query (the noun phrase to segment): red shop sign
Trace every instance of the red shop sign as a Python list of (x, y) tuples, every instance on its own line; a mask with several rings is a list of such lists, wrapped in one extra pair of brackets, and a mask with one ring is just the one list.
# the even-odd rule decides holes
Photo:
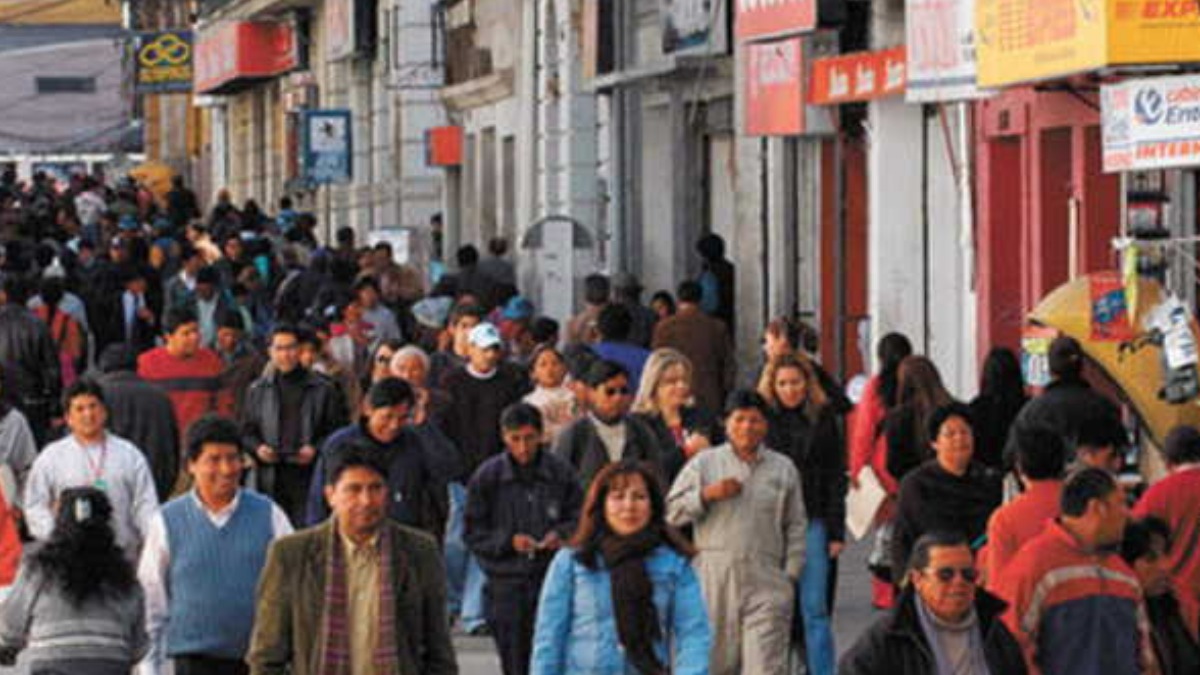
[(816, 27), (816, 0), (736, 0), (736, 37), (741, 40), (793, 34), (810, 31)]
[(905, 47), (899, 47), (888, 50), (875, 52), (858, 52), (844, 55), (813, 60), (810, 93), (810, 103), (817, 105), (825, 105), (874, 100), (903, 93), (907, 82)]
[(297, 67), (298, 57), (294, 32), (290, 25), (284, 23), (234, 21), (220, 24), (212, 29), (201, 31), (196, 39), (194, 76), (196, 93), (215, 93), (240, 79), (258, 79), (280, 75)]
[(795, 37), (774, 42), (746, 44), (744, 61), (746, 70), (744, 81), (746, 89), (742, 98), (745, 103), (745, 134), (753, 136), (784, 135), (797, 135), (805, 132), (803, 63), (801, 38)]

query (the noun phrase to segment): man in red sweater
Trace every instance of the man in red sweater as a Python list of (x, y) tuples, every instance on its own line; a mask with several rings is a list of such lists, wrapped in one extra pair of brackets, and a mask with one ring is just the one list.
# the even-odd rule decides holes
[(1200, 600), (1200, 432), (1189, 426), (1178, 426), (1168, 434), (1162, 451), (1170, 474), (1150, 487), (1134, 507), (1135, 517), (1155, 516), (1167, 522), (1170, 528), (1172, 545), (1168, 554), (1167, 566), (1178, 588), (1186, 589), (1193, 594), (1193, 599)]
[[(1024, 486), (1024, 493), (994, 512), (988, 524), (987, 542), (982, 561), (989, 580), (997, 579), (1022, 546), (1042, 532), (1048, 522), (1059, 515), (1065, 450), (1060, 436), (1046, 428), (1016, 429), (1016, 469)], [(995, 585), (989, 581), (989, 589)]]
[(222, 389), (223, 362), (216, 353), (200, 346), (199, 324), (195, 312), (189, 308), (173, 308), (167, 312), (163, 322), (165, 345), (145, 352), (138, 359), (138, 375), (146, 381), (163, 389), (171, 400), (181, 438), (193, 421), (207, 413), (214, 412), (228, 417), (232, 414), (232, 392)]

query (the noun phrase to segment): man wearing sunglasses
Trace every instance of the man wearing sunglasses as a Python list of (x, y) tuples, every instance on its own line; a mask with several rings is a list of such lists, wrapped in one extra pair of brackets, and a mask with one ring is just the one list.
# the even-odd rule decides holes
[(909, 563), (905, 587), (895, 608), (873, 626), (842, 659), (839, 670), (840, 675), (983, 675), (992, 674), (1019, 675), (1027, 672), (1019, 645), (1000, 619), (1007, 604), (976, 586), (978, 574), (969, 542), (959, 533), (931, 532), (920, 537), (915, 544)]
[(628, 372), (621, 364), (602, 359), (591, 364), (583, 379), (586, 390), (587, 414), (564, 429), (554, 443), (552, 453), (574, 467), (585, 490), (595, 475), (607, 464), (627, 459), (635, 459), (649, 462), (661, 470), (662, 453), (655, 436), (647, 424), (630, 414), (633, 393)]

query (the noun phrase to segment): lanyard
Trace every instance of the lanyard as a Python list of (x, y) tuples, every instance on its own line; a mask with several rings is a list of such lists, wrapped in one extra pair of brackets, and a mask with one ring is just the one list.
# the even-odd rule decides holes
[(93, 462), (90, 452), (87, 447), (80, 446), (85, 455), (89, 470), (92, 476), (92, 486), (101, 490), (106, 490), (107, 484), (103, 477), (104, 470), (108, 456), (107, 436), (106, 435), (100, 446), (100, 457), (98, 462)]

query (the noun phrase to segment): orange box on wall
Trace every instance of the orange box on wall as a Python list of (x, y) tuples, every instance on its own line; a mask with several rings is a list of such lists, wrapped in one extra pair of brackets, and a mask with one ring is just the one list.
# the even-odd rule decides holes
[(449, 167), (461, 165), (463, 160), (463, 129), (458, 126), (442, 126), (428, 129), (425, 133), (427, 165)]

